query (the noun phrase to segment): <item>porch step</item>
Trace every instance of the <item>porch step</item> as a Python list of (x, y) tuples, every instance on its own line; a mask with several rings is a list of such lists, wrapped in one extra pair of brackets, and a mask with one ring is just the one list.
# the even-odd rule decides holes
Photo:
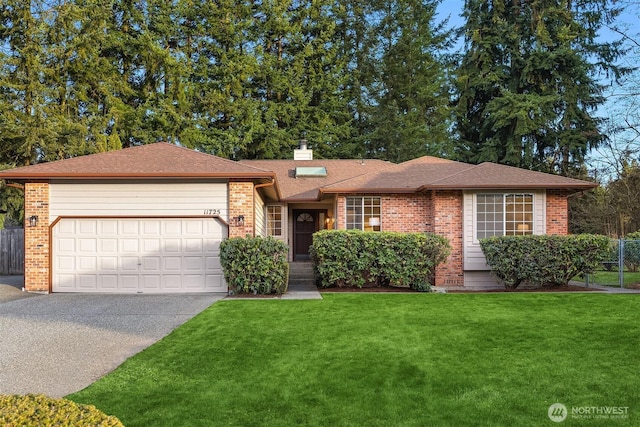
[(312, 262), (294, 262), (289, 264), (289, 276), (288, 289), (287, 293), (282, 296), (283, 299), (322, 299), (322, 298), (316, 286)]
[(315, 285), (315, 277), (313, 269), (313, 264), (310, 262), (294, 262), (289, 264), (289, 285), (298, 283), (303, 284), (308, 284)]

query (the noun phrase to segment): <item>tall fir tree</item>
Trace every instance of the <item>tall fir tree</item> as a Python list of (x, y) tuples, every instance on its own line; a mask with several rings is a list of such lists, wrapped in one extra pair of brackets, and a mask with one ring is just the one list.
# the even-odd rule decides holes
[(28, 165), (41, 160), (43, 147), (55, 137), (55, 125), (46, 118), (47, 101), (51, 95), (51, 89), (46, 83), (44, 59), (46, 55), (45, 45), (46, 25), (44, 17), (46, 9), (44, 2), (37, 0), (26, 1), (20, 0), (6, 0), (0, 7), (0, 42), (4, 47), (0, 52), (2, 62), (0, 68), (0, 90), (2, 97), (0, 105), (0, 154), (4, 162), (19, 165)]
[(616, 67), (615, 62), (621, 53), (619, 43), (597, 40), (598, 30), (615, 18), (619, 11), (607, 0), (589, 0), (577, 3), (566, 0), (535, 0), (527, 2), (519, 0), (501, 0), (490, 2), (479, 0), (467, 0), (465, 4), (465, 48), (456, 78), (458, 95), (456, 109), (456, 128), (459, 139), (457, 157), (474, 163), (489, 161), (568, 175), (581, 166), (588, 151), (602, 143), (605, 137), (600, 130), (601, 121), (596, 114), (596, 108), (604, 102), (602, 84), (597, 81), (600, 71), (619, 75), (627, 70)]
[(368, 116), (367, 152), (369, 156), (400, 162), (424, 155), (446, 156), (451, 154), (449, 132), (450, 121), (449, 98), (450, 94), (444, 53), (451, 42), (451, 33), (435, 22), (436, 9), (439, 0), (396, 0), (377, 2), (373, 16), (377, 17), (369, 35), (373, 38), (371, 56), (373, 78), (368, 93), (371, 98)]

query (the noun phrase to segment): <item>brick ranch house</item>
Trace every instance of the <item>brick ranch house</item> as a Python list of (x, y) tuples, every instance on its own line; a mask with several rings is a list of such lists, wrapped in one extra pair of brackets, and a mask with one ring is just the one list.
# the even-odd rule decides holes
[(566, 234), (568, 230), (568, 194), (596, 187), (593, 183), (490, 163), (473, 165), (426, 156), (399, 164), (376, 160), (313, 160), (312, 151), (302, 144), (291, 160), (259, 160), (235, 162), (166, 143), (158, 143), (1, 171), (0, 178), (24, 187), (25, 207), (25, 287), (27, 291), (51, 292), (148, 293), (227, 292), (219, 261), (219, 242), (226, 237), (251, 235), (272, 236), (286, 242), (290, 248), (289, 261), (306, 261), (312, 233), (322, 229), (361, 229), (367, 231), (432, 232), (448, 237), (453, 249), (450, 257), (436, 270), (435, 285), (443, 286), (487, 287), (494, 284), (477, 240), (486, 236), (508, 234)]

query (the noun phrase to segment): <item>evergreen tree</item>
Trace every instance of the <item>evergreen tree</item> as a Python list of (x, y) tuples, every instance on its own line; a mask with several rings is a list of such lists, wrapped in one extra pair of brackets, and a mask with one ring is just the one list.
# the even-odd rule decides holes
[(595, 109), (605, 101), (602, 95), (603, 86), (597, 81), (599, 71), (611, 72), (618, 75), (627, 71), (616, 67), (614, 63), (621, 53), (618, 43), (597, 41), (597, 32), (601, 27), (615, 18), (619, 11), (606, 0), (589, 0), (577, 3), (566, 0), (536, 0), (528, 2), (517, 0), (500, 0), (492, 2), (467, 0), (465, 4), (465, 50), (457, 75), (456, 129), (459, 137), (458, 158), (472, 162), (492, 161), (527, 168), (571, 174), (574, 166), (581, 166), (586, 152), (602, 143), (605, 137), (600, 131), (601, 120), (595, 116)]
[(444, 55), (442, 53), (450, 41), (451, 35), (433, 22), (438, 1), (412, 0), (381, 1), (373, 15), (378, 17), (378, 23), (373, 26), (371, 35), (376, 38), (372, 55), (374, 78), (369, 93), (373, 105), (369, 109), (369, 129), (367, 149), (370, 156), (401, 162), (427, 154), (440, 156), (450, 154), (449, 122), (449, 93)]
[(44, 4), (37, 0), (26, 1), (22, 0), (6, 0), (0, 7), (0, 42), (4, 47), (0, 52), (1, 57), (0, 74), (0, 142), (2, 162), (19, 165), (27, 165), (40, 161), (43, 145), (55, 136), (55, 131), (50, 121), (46, 120), (45, 109), (50, 92), (45, 81), (45, 67), (43, 60), (46, 54), (44, 50), (46, 26), (43, 18)]
[(350, 134), (347, 101), (340, 92), (346, 80), (346, 64), (335, 41), (337, 36), (336, 23), (338, 5), (328, 0), (309, 2), (294, 0), (276, 0), (256, 2), (258, 22), (254, 32), (255, 48), (253, 52), (258, 63), (257, 73), (253, 81), (252, 94), (259, 104), (259, 127), (255, 129), (251, 144), (239, 155), (243, 157), (276, 158), (290, 157), (292, 149), (300, 138), (309, 139), (320, 156), (333, 156), (337, 154), (335, 145)]

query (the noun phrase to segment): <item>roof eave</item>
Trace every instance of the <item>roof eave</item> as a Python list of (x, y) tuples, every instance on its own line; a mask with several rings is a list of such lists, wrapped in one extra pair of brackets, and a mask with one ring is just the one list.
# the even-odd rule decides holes
[(41, 173), (19, 174), (12, 175), (0, 173), (0, 179), (19, 181), (36, 179), (40, 180), (61, 179), (77, 180), (128, 179), (165, 179), (169, 178), (180, 179), (207, 178), (224, 179), (275, 179), (275, 173), (263, 173), (156, 173), (152, 174), (146, 173), (85, 173), (79, 174), (57, 173)]
[(417, 193), (420, 189), (412, 188), (344, 188), (330, 189), (322, 188), (319, 190), (321, 194), (350, 194), (367, 193), (384, 194), (388, 193), (407, 194)]
[(417, 190), (420, 192), (431, 190), (478, 190), (497, 189), (501, 190), (514, 189), (531, 189), (544, 190), (548, 189), (582, 191), (598, 187), (600, 185), (593, 183), (586, 184), (577, 184), (569, 185), (555, 184), (551, 185), (533, 184), (498, 184), (476, 185), (463, 185), (459, 186), (439, 185), (423, 185)]

